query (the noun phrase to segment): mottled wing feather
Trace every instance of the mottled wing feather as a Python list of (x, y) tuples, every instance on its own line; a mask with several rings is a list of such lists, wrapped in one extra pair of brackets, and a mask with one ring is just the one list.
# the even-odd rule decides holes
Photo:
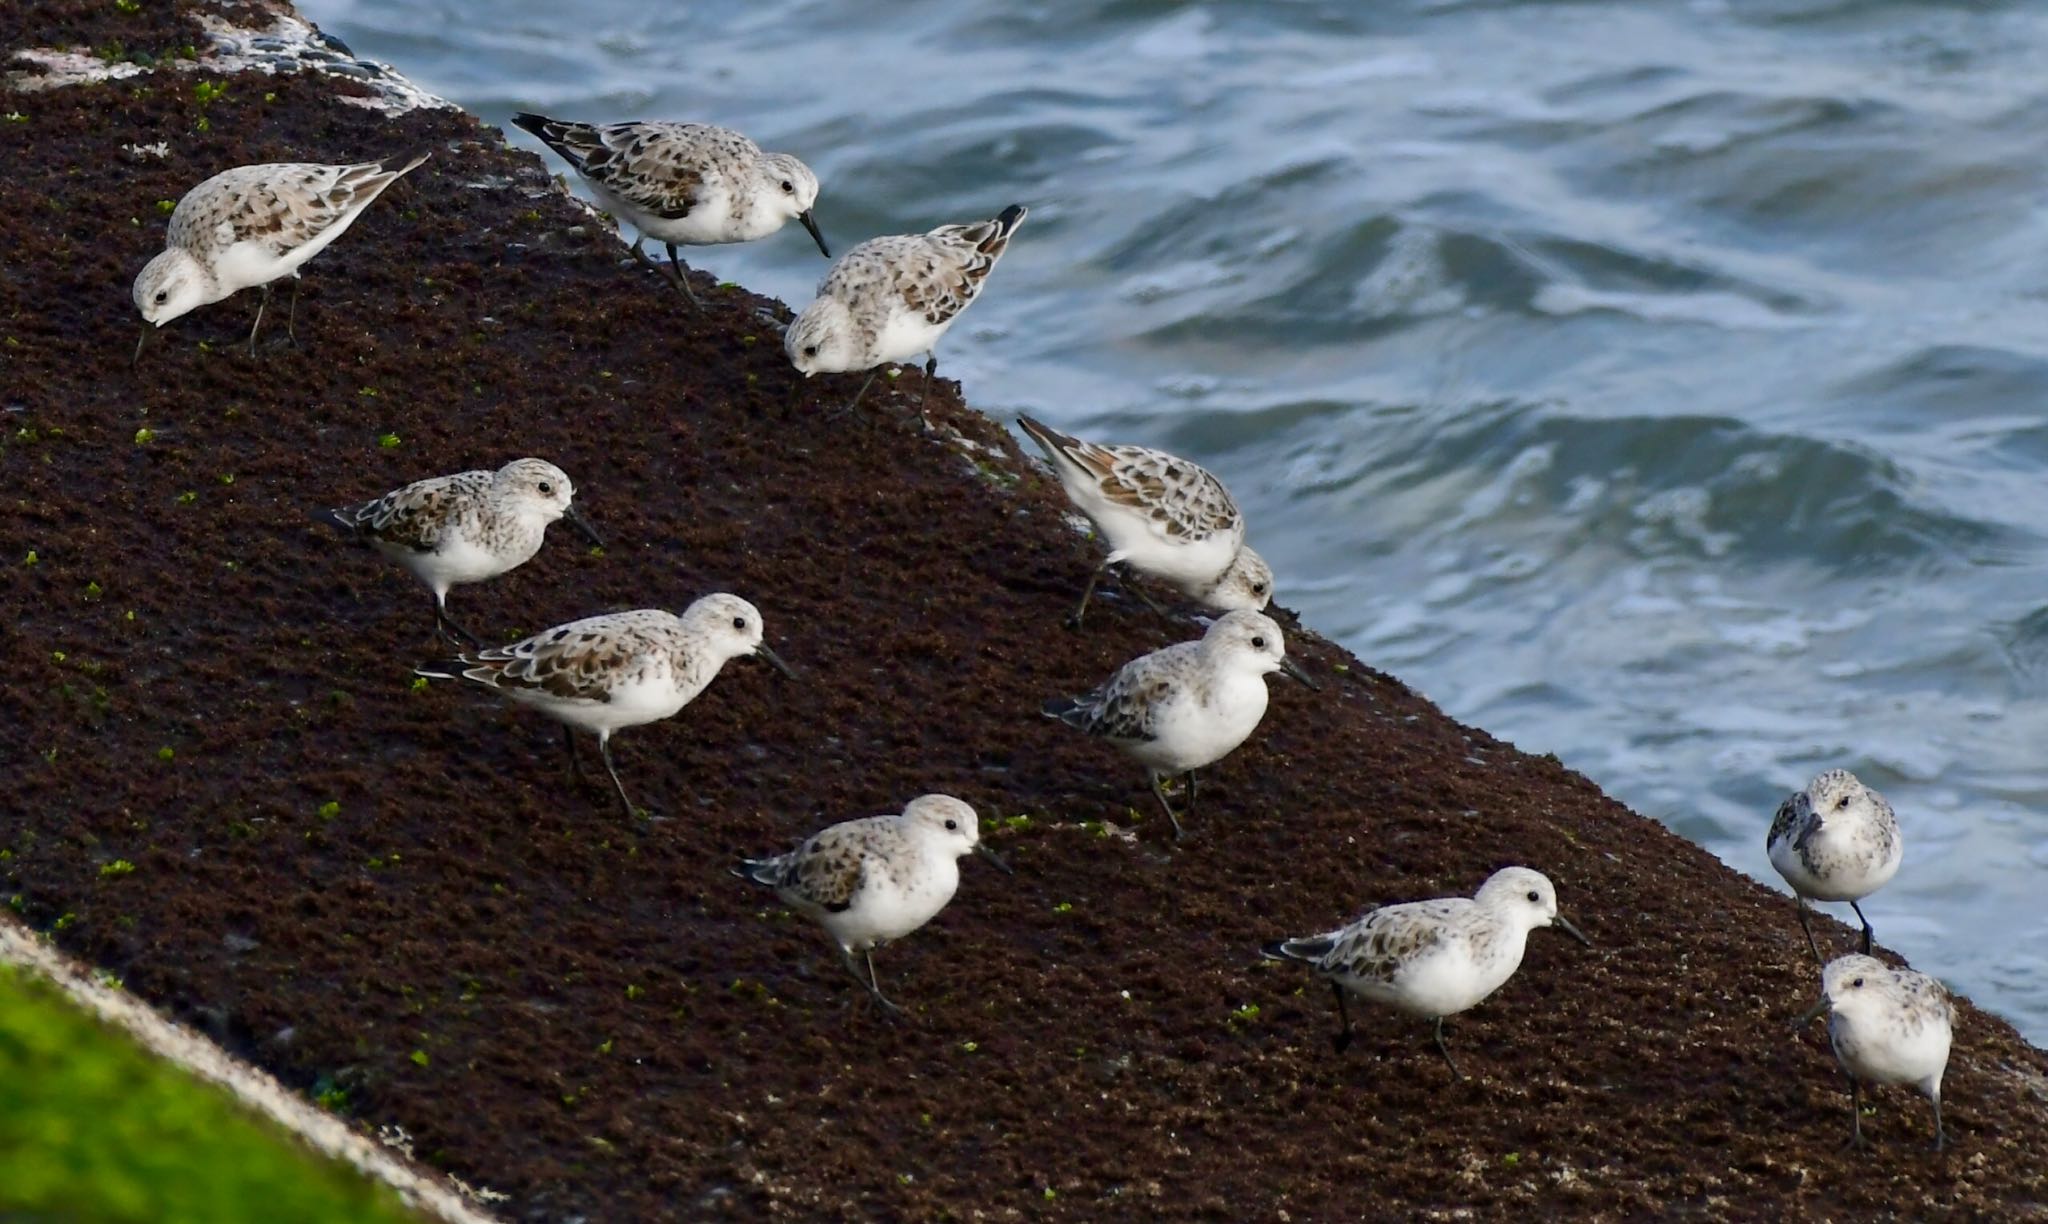
[(814, 905), (828, 912), (840, 912), (849, 908), (865, 879), (868, 859), (877, 835), (886, 836), (893, 826), (891, 817), (874, 817), (841, 823), (816, 833), (786, 859), (775, 886), (797, 901)]
[(610, 701), (610, 681), (636, 672), (635, 661), (666, 650), (667, 644), (657, 638), (651, 618), (668, 615), (660, 612), (640, 611), (590, 618), (551, 629), (513, 644), (460, 656), (465, 678), (501, 690), (530, 690), (567, 700)]
[(1782, 802), (1777, 810), (1766, 840), (1767, 847), (1776, 845), (1792, 833), (1801, 816), (1803, 793), (1795, 793)]
[(415, 482), (366, 503), (336, 511), (335, 516), (351, 526), (360, 534), (385, 543), (406, 547), (423, 553), (436, 550), (448, 527), (461, 517), (453, 510), (457, 503), (477, 496), (490, 486), (492, 472), (472, 471)]
[(1153, 740), (1157, 734), (1156, 723), (1174, 690), (1174, 678), (1180, 669), (1175, 664), (1199, 647), (1199, 642), (1187, 642), (1168, 647), (1128, 663), (1101, 686), (1078, 700), (1078, 712), (1084, 716), (1079, 726), (1087, 733), (1109, 739), (1134, 742)]
[(273, 257), (281, 256), (315, 238), (365, 205), (400, 173), (374, 162), (343, 166), (297, 163), (243, 166), (210, 180), (205, 191), (189, 194), (173, 213), (168, 236), (170, 244), (203, 255), (214, 255), (240, 242), (258, 243)]
[(671, 221), (686, 218), (703, 201), (708, 189), (722, 181), (734, 166), (749, 164), (760, 155), (757, 145), (738, 133), (708, 125), (632, 122), (605, 125), (597, 130), (598, 140), (586, 153), (580, 169), (586, 179), (639, 210)]
[(1346, 974), (1362, 981), (1391, 983), (1402, 967), (1446, 942), (1452, 929), (1447, 921), (1461, 908), (1455, 899), (1406, 903), (1371, 911), (1343, 930), (1317, 965), (1325, 972)]
[(1245, 530), (1239, 508), (1219, 480), (1200, 466), (1159, 451), (1133, 446), (1103, 446), (1083, 443), (1091, 470), (1101, 473), (1097, 484), (1106, 498), (1147, 515), (1156, 528), (1172, 539), (1198, 540), (1220, 533), (1232, 533), (1241, 540)]

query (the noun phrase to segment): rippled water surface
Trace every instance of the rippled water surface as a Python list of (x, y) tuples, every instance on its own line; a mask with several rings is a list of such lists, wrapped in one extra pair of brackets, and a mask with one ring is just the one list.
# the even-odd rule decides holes
[[(1030, 204), (1032, 216), (985, 298), (945, 343), (942, 362), (989, 411), (1028, 411), (1094, 437), (1159, 445), (1200, 459), (1229, 481), (1282, 580), (1281, 601), (1464, 717), (1533, 751), (1551, 751), (1740, 868), (1774, 881), (1760, 843), (1776, 800), (1824, 766), (1847, 765), (1892, 797), (1909, 838), (1902, 874), (1865, 907), (1885, 941), (2048, 1042), (2048, 208), (2048, 5), (1818, 0), (1576, 3), (998, 3), (664, 5), (635, 0), (304, 0), (327, 29), (495, 122), (521, 107), (577, 118), (703, 118), (805, 157), (826, 184), (817, 215), (834, 246)], [(799, 229), (765, 243), (698, 253), (699, 265), (801, 304), (826, 266)]]

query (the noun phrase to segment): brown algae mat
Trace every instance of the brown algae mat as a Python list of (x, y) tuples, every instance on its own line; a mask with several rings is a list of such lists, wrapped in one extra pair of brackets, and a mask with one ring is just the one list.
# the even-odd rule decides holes
[[(2048, 1214), (2048, 1057), (1963, 1002), (1945, 1092), (1954, 1150), (1933, 1154), (1928, 1104), (1904, 1088), (1874, 1094), (1867, 1151), (1846, 1151), (1848, 1096), (1819, 1027), (1790, 1027), (1817, 987), (1791, 904), (1560, 767), (1458, 723), (1284, 615), (1291, 654), (1327, 682), (1319, 694), (1276, 678), (1265, 725), (1207, 776), (1188, 842), (1174, 844), (1134, 765), (1038, 713), (1137, 654), (1200, 631), (1110, 592), (1078, 633), (1060, 624), (1098, 554), (1069, 524), (1059, 489), (941, 379), (919, 427), (912, 374), (852, 415), (833, 416), (856, 377), (794, 381), (759, 299), (697, 279), (717, 308), (695, 316), (523, 154), (459, 111), (377, 112), (354, 81), (312, 74), (213, 76), (192, 8), (93, 2), (15, 5), (0, 21), (5, 48), (75, 44), (155, 65), (130, 79), (0, 97), (0, 381), (7, 497), (0, 895), (61, 945), (365, 1128), (402, 1125), (427, 1163), (507, 1195), (513, 1219), (1166, 1217), (2017, 1218)], [(309, 515), (416, 478), (530, 454), (562, 465), (611, 547), (595, 556), (562, 524), (528, 566), (450, 598), (459, 620), (499, 640), (580, 616), (730, 590), (757, 602), (795, 682), (743, 659), (678, 717), (616, 738), (621, 773), (654, 818), (625, 820), (602, 784), (568, 780), (554, 723), (453, 685), (415, 686), (410, 667), (437, 656), (425, 590)], [(422, 146), (434, 153), (306, 269), (294, 349), (272, 328), (255, 358), (241, 351), (255, 294), (202, 309), (155, 333), (135, 370), (131, 278), (162, 242), (166, 202), (220, 167), (265, 160), (360, 161)], [(1367, 904), (1466, 891), (1510, 861), (1543, 869), (1595, 949), (1539, 931), (1516, 978), (1448, 1030), (1470, 1080), (1451, 1081), (1420, 1023), (1358, 1005), (1358, 1041), (1333, 1057), (1329, 992), (1297, 968), (1260, 962), (1262, 941), (1331, 927)], [(738, 855), (781, 850), (828, 821), (887, 811), (928, 790), (973, 802), (1015, 878), (965, 860), (960, 896), (928, 928), (876, 957), (902, 1022), (864, 1004), (821, 932), (726, 872)]]

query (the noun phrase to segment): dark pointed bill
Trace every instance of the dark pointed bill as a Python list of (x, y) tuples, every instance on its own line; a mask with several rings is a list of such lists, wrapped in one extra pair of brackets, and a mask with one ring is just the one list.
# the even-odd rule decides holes
[(976, 853), (987, 860), (1004, 873), (1014, 875), (1014, 870), (990, 848), (985, 844), (978, 841), (973, 848)]
[(1311, 678), (1307, 672), (1291, 659), (1283, 656), (1280, 661), (1279, 666), (1281, 671), (1288, 676), (1314, 691), (1321, 691), (1321, 685)]
[(565, 517), (596, 547), (602, 548), (606, 546), (603, 539), (580, 511), (572, 505), (565, 509)]
[(1795, 1022), (1795, 1027), (1807, 1025), (1830, 1009), (1830, 1002), (1824, 995), (1814, 1006), (1799, 1016)]
[(151, 329), (146, 322), (142, 328), (139, 336), (137, 345), (131, 358), (131, 366), (138, 364)]
[(756, 647), (755, 653), (791, 679), (797, 678), (795, 672), (777, 655), (764, 643)]
[(799, 214), (798, 219), (814, 239), (821, 252), (825, 257), (830, 258), (830, 252), (819, 228), (815, 221), (811, 210), (806, 210)]
[(1591, 940), (1567, 919), (1560, 914), (1555, 916), (1554, 922), (1567, 933), (1589, 947), (1594, 946)]

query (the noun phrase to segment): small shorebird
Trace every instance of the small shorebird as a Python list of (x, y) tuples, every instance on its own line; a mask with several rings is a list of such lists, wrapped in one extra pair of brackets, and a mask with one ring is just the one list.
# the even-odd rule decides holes
[(818, 374), (873, 370), (845, 411), (857, 405), (884, 365), (906, 362), (917, 354), (925, 354), (925, 390), (936, 370), (935, 344), (977, 297), (1028, 211), (1021, 205), (1011, 205), (992, 221), (942, 226), (924, 234), (877, 237), (857, 245), (834, 264), (820, 284), (816, 296), (785, 332), (785, 353), (805, 378)]
[[(1269, 702), (1265, 676), (1277, 669), (1314, 690), (1320, 687), (1287, 656), (1280, 627), (1261, 613), (1237, 610), (1213, 623), (1201, 639), (1168, 646), (1126, 663), (1100, 687), (1080, 697), (1047, 701), (1043, 713), (1094, 736), (1106, 739), (1148, 768), (1152, 788), (1178, 836), (1185, 836), (1179, 815), (1192, 815), (1196, 792), (1195, 770), (1212, 764), (1240, 746), (1258, 726)], [(1185, 774), (1188, 793), (1186, 809), (1177, 815), (1163, 788), (1164, 778)]]
[(1070, 622), (1078, 628), (1102, 572), (1118, 563), (1165, 582), (1211, 609), (1263, 611), (1271, 600), (1272, 574), (1264, 560), (1244, 544), (1246, 528), (1242, 513), (1222, 483), (1203, 467), (1161, 451), (1134, 445), (1108, 445), (1081, 441), (1024, 415), (1019, 426), (1043, 449), (1071, 502), (1092, 521), (1110, 544), (1110, 552), (1092, 574)]
[(1780, 804), (1766, 838), (1770, 862), (1795, 892), (1799, 918), (1817, 964), (1826, 964), (1811, 929), (1807, 901), (1849, 901), (1862, 925), (1862, 952), (1869, 954), (1874, 930), (1860, 908), (1860, 900), (1878, 890), (1896, 874), (1902, 859), (1904, 845), (1891, 804), (1845, 769), (1823, 772)]
[[(839, 946), (843, 963), (855, 979), (885, 1008), (901, 1010), (880, 991), (872, 958), (873, 949), (918, 930), (950, 902), (959, 884), (958, 858), (969, 852), (979, 853), (1007, 873), (1011, 871), (979, 838), (976, 811), (965, 802), (944, 794), (927, 794), (911, 801), (902, 813), (845, 821), (816, 833), (791, 852), (770, 858), (744, 860), (735, 875), (772, 888), (785, 903), (824, 927)], [(867, 973), (862, 975), (855, 956), (865, 959)]]
[(1851, 954), (1828, 963), (1823, 971), (1822, 1000), (1801, 1019), (1803, 1024), (1826, 1012), (1830, 1044), (1851, 1086), (1852, 1146), (1862, 1146), (1860, 1085), (1911, 1084), (1932, 1101), (1935, 1121), (1935, 1150), (1946, 1147), (1941, 1101), (1941, 1084), (1951, 1046), (1954, 1009), (1945, 989), (1932, 977), (1907, 969), (1893, 968), (1871, 956)]
[(220, 172), (188, 191), (171, 214), (166, 249), (151, 260), (135, 279), (131, 296), (146, 323), (134, 354), (139, 358), (151, 324), (158, 328), (202, 305), (219, 301), (244, 288), (262, 286), (263, 292), (247, 343), (252, 355), (272, 282), (288, 275), (295, 279), (287, 332), (294, 340), (298, 268), (346, 231), (383, 189), (428, 159), (427, 150), (384, 161), (349, 165), (293, 163), (247, 165)]
[(728, 659), (756, 654), (789, 676), (794, 674), (764, 643), (762, 618), (754, 605), (732, 594), (718, 593), (695, 600), (680, 616), (654, 608), (591, 617), (562, 625), (505, 646), (461, 654), (446, 663), (415, 669), (424, 678), (468, 680), (561, 721), (573, 771), (582, 779), (572, 727), (596, 734), (602, 760), (628, 817), (636, 814), (614, 767), (608, 744), (612, 732), (672, 717), (707, 687)]
[(504, 574), (531, 559), (541, 547), (547, 526), (565, 516), (595, 545), (603, 547), (602, 539), (573, 505), (574, 488), (566, 474), (554, 465), (533, 457), (511, 461), (496, 471), (477, 470), (416, 481), (366, 503), (325, 511), (327, 520), (374, 545), (380, 553), (404, 566), (432, 590), (437, 632), (480, 648), (482, 641), (447, 615), (444, 600), (450, 587), (480, 582)]
[(1397, 904), (1372, 909), (1348, 925), (1322, 935), (1281, 941), (1264, 949), (1268, 958), (1304, 962), (1330, 981), (1342, 1025), (1331, 1041), (1338, 1054), (1352, 1041), (1353, 1028), (1346, 1004), (1346, 992), (1434, 1023), (1435, 1044), (1455, 1076), (1464, 1078), (1443, 1040), (1443, 1018), (1474, 1007), (1505, 983), (1521, 965), (1529, 931), (1554, 924), (1590, 947), (1591, 941), (1559, 913), (1554, 887), (1544, 874), (1514, 865), (1493, 873), (1472, 898), (1456, 897)]
[(830, 253), (812, 214), (820, 183), (809, 167), (791, 154), (763, 152), (753, 141), (733, 130), (709, 124), (637, 121), (590, 124), (519, 112), (511, 122), (537, 137), (573, 167), (607, 211), (635, 228), (634, 256), (653, 268), (641, 245), (649, 237), (664, 244), (672, 280), (692, 306), (699, 306), (677, 254), (678, 245), (718, 245), (752, 241), (777, 233), (792, 217), (801, 223), (828, 258)]

